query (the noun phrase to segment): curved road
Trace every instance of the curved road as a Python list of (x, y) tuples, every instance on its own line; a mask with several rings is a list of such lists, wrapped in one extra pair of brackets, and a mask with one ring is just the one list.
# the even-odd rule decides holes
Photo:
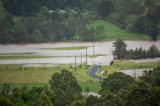
[(101, 67), (99, 65), (95, 65), (93, 66), (88, 70), (87, 74), (92, 77), (98, 80), (103, 81), (105, 79), (96, 75), (96, 71)]

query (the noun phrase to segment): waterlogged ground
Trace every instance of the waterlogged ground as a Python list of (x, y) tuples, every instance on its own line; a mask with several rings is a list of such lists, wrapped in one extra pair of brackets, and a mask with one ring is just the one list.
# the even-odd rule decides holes
[[(45, 64), (51, 64), (55, 65), (60, 64), (73, 64), (75, 61), (75, 56), (77, 57), (76, 60), (77, 63), (85, 63), (86, 61), (86, 47), (87, 49), (88, 58), (87, 61), (89, 65), (94, 64), (96, 64), (109, 65), (109, 64), (113, 59), (112, 51), (114, 50), (113, 45), (113, 41), (108, 41), (106, 42), (97, 42), (93, 44), (94, 43), (92, 42), (88, 43), (80, 42), (54, 43), (33, 44), (15, 45), (0, 45), (0, 56), (31, 56), (33, 56), (30, 58), (25, 57), (27, 58), (26, 59), (23, 57), (23, 59), (0, 59), (0, 64)], [(147, 49), (154, 44), (160, 49), (160, 41), (155, 42), (151, 41), (126, 41), (127, 47), (127, 49), (134, 49), (142, 47), (145, 49)], [(137, 63), (142, 61), (153, 61), (160, 61), (160, 58), (156, 58), (158, 59), (144, 60), (136, 60)], [(71, 47), (76, 47), (73, 49), (75, 50), (69, 50), (67, 49), (68, 47), (73, 48)], [(93, 55), (93, 51), (94, 51), (95, 56), (91, 56)], [(93, 46), (94, 44), (94, 50), (93, 50)], [(66, 51), (64, 48), (66, 47)], [(59, 49), (59, 48), (63, 48), (63, 49)], [(77, 46), (77, 49), (74, 49), (76, 48)], [(34, 56), (36, 57), (32, 58)], [(41, 58), (38, 57), (42, 56), (41, 57)], [(82, 59), (81, 57), (82, 54)]]
[(120, 70), (120, 72), (122, 72), (133, 77), (137, 77), (136, 78), (143, 75), (144, 73), (144, 71), (154, 70), (152, 69), (129, 69), (127, 70)]

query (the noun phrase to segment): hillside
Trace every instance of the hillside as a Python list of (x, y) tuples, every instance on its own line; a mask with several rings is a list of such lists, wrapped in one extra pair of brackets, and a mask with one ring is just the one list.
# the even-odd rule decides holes
[(119, 38), (130, 40), (150, 40), (151, 38), (146, 34), (138, 33), (129, 31), (121, 28), (107, 21), (101, 20), (95, 20), (97, 21), (92, 21), (90, 25), (89, 26), (89, 27), (93, 27), (102, 26), (104, 27), (105, 33), (103, 37), (104, 37), (104, 40), (115, 40)]

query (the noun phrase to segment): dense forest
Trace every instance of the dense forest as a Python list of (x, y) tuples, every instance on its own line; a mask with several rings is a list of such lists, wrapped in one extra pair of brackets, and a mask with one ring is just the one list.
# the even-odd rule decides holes
[(22, 0), (0, 0), (0, 43), (11, 43), (42, 42), (54, 41), (71, 40), (89, 41), (98, 40), (102, 40), (104, 36), (104, 30), (103, 26), (92, 27), (88, 27), (91, 21), (98, 20), (105, 20), (110, 22), (126, 30), (138, 33), (143, 33), (148, 34), (155, 41), (160, 32), (160, 13), (159, 15), (160, 7), (160, 0), (44, 0), (26, 0), (28, 1)]

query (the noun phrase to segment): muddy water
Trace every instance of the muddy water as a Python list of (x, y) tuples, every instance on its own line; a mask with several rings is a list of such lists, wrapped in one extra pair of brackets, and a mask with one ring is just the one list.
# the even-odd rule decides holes
[(144, 73), (144, 71), (148, 71), (153, 69), (134, 69), (136, 70), (132, 69), (127, 69), (129, 70), (120, 70), (120, 72), (122, 72), (133, 77), (138, 77), (143, 75)]
[[(22, 64), (41, 63), (62, 64), (71, 64), (75, 62), (74, 56), (79, 56), (77, 57), (77, 61), (78, 63), (82, 62), (85, 62), (86, 58), (85, 60), (86, 51), (85, 49), (79, 50), (51, 50), (41, 49), (44, 48), (55, 48), (64, 47), (83, 46), (88, 46), (87, 53), (88, 51), (88, 55), (92, 55), (93, 53), (93, 43), (75, 42), (71, 42), (65, 43), (62, 42), (58, 43), (52, 43), (34, 44), (15, 45), (0, 45), (0, 54), (10, 53), (23, 53), (23, 55), (29, 55), (48, 56), (59, 56), (54, 58), (50, 58), (24, 59), (14, 59), (0, 60), (0, 64)], [(95, 55), (105, 55), (103, 56), (99, 56), (93, 59), (94, 58), (88, 58), (88, 64), (96, 64), (101, 63), (105, 65), (108, 65), (113, 59), (112, 52), (114, 48), (112, 47), (113, 41), (108, 41), (106, 42), (96, 42), (94, 45), (96, 46), (94, 47)], [(160, 41), (155, 42), (149, 41), (126, 41), (127, 45), (128, 45), (127, 48), (129, 49), (133, 49), (142, 47), (145, 49), (147, 49), (154, 44), (160, 49)], [(80, 59), (81, 54), (84, 56), (81, 62), (81, 57)], [(160, 61), (160, 59), (157, 60)], [(19, 55), (21, 54), (17, 54)], [(152, 61), (151, 59), (150, 61)]]

